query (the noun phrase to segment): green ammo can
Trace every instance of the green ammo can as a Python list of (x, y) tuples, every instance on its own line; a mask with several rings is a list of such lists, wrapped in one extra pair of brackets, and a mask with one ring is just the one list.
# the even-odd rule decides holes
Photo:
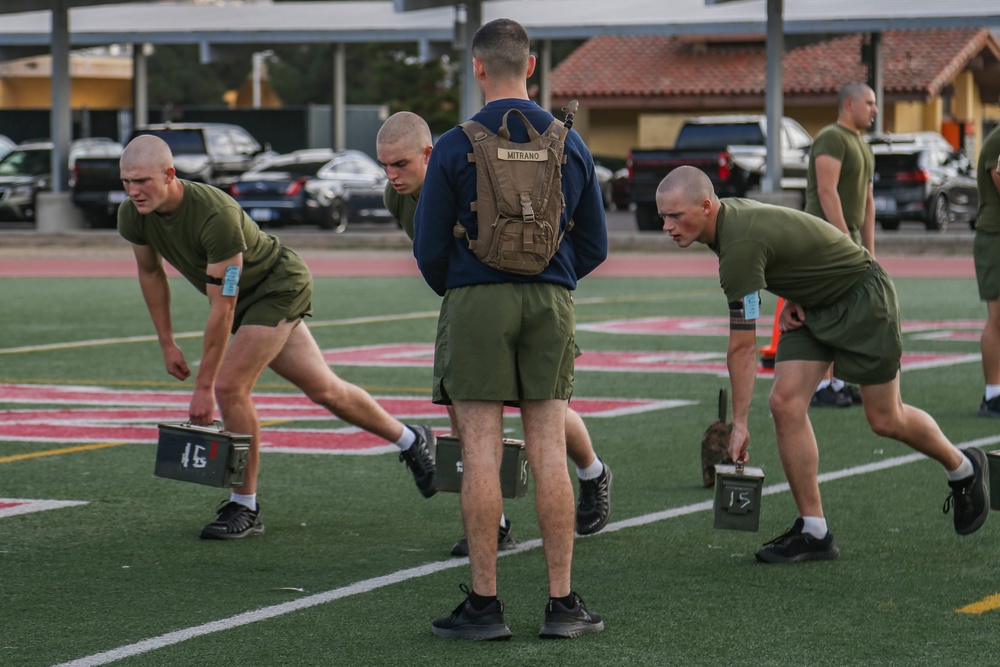
[(715, 465), (716, 473), (714, 508), (714, 528), (749, 531), (758, 531), (764, 474), (762, 468), (745, 467), (739, 462), (735, 464), (719, 464)]
[(163, 423), (158, 425), (159, 433), (154, 476), (218, 487), (237, 487), (243, 485), (250, 443), (252, 436), (224, 431), (221, 422), (216, 421), (214, 426), (201, 426), (188, 423)]
[[(519, 498), (526, 495), (529, 472), (524, 440), (504, 438), (500, 475), (501, 494), (505, 498)], [(461, 441), (452, 434), (436, 437), (436, 464), (437, 470), (436, 485), (437, 491), (461, 493), (463, 467), (461, 455)]]

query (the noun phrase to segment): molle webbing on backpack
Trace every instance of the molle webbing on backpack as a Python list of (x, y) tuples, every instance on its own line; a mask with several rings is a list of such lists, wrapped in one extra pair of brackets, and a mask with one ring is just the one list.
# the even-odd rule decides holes
[[(561, 187), (565, 134), (563, 123), (555, 118), (543, 133), (539, 133), (519, 110), (511, 109), (505, 115), (496, 135), (477, 122), (468, 121), (460, 125), (474, 147), (468, 159), (476, 164), (477, 198), (470, 208), (477, 213), (478, 239), (469, 239), (469, 247), (482, 262), (496, 269), (523, 275), (535, 275), (543, 270), (557, 250), (562, 239), (561, 218), (565, 205)], [(529, 142), (520, 144), (510, 141), (507, 119), (512, 112), (520, 117), (529, 135)], [(467, 236), (467, 230), (456, 222), (455, 236)]]

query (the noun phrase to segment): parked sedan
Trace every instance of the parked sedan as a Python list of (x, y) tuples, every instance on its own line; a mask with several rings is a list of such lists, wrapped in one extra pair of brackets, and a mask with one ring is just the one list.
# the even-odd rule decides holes
[(328, 149), (306, 149), (267, 159), (238, 178), (229, 188), (230, 193), (255, 221), (264, 225), (282, 226), (292, 224), (306, 224), (341, 232), (347, 228), (348, 222), (362, 220), (391, 221), (393, 216), (384, 208), (382, 197), (385, 181), (384, 173), (379, 164), (363, 153), (349, 150), (336, 152)]
[(978, 192), (972, 164), (962, 153), (956, 151), (942, 138), (918, 136), (911, 140), (905, 135), (891, 140), (870, 139), (875, 157), (873, 188), (877, 221), (885, 230), (897, 230), (902, 221), (921, 221), (929, 231), (945, 231), (957, 223), (967, 224), (974, 228), (979, 203)]

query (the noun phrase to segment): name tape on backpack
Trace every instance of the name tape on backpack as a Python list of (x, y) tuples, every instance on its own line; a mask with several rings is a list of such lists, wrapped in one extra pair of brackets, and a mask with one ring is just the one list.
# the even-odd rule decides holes
[(544, 151), (528, 151), (503, 148), (502, 147), (497, 149), (498, 158), (501, 160), (512, 161), (523, 161), (540, 162), (548, 160), (548, 153)]

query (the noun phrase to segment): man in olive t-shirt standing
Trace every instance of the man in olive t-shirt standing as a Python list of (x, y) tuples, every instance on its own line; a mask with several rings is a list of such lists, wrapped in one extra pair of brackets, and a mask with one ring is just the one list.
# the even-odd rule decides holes
[(832, 363), (837, 374), (861, 385), (866, 417), (874, 433), (901, 441), (943, 465), (951, 491), (944, 506), (947, 513), (953, 505), (955, 531), (963, 535), (977, 531), (989, 513), (987, 455), (971, 446), (964, 454), (949, 441), (930, 414), (901, 402), (899, 380), (901, 347), (900, 318), (895, 290), (886, 273), (871, 256), (830, 225), (806, 213), (742, 199), (718, 199), (707, 176), (698, 169), (683, 166), (671, 172), (659, 185), (655, 199), (666, 231), (681, 248), (702, 242), (718, 255), (720, 283), (730, 306), (730, 329), (727, 362), (732, 391), (733, 427), (728, 454), (735, 461), (748, 460), (748, 416), (756, 375), (756, 325), (762, 288), (784, 299), (770, 404), (780, 459), (800, 515), (791, 528), (755, 554), (760, 561), (775, 563), (835, 559), (840, 556), (823, 513), (818, 482), (818, 446), (807, 412), (813, 388)]
[[(871, 148), (861, 135), (871, 126), (877, 112), (875, 93), (869, 86), (861, 83), (852, 83), (843, 87), (838, 96), (838, 117), (836, 122), (822, 129), (815, 139), (810, 150), (805, 211), (828, 222), (867, 250), (874, 257), (874, 239), (875, 213), (872, 183), (874, 170), (874, 156)], [(847, 407), (861, 402), (860, 394), (856, 386), (847, 385), (830, 371), (822, 379), (811, 401), (812, 405), (831, 407)]]
[(411, 471), (422, 495), (429, 497), (435, 494), (434, 436), (429, 426), (405, 426), (391, 416), (364, 390), (339, 378), (327, 363), (302, 318), (311, 314), (312, 277), (304, 262), (275, 238), (264, 233), (230, 196), (213, 186), (178, 179), (169, 146), (160, 138), (144, 134), (130, 141), (120, 157), (121, 180), (128, 196), (118, 210), (118, 231), (133, 247), (142, 294), (153, 322), (168, 373), (182, 381), (193, 375), (174, 337), (170, 306), (170, 287), (162, 260), (166, 260), (208, 299), (209, 311), (188, 415), (192, 425), (212, 425), (217, 405), (227, 431), (252, 435), (243, 485), (233, 489), (230, 501), (219, 508), (217, 519), (202, 528), (202, 539), (235, 539), (265, 532), (256, 493), (262, 429), (251, 395), (259, 376), (268, 367), (303, 391), (309, 398), (343, 420), (392, 442), (401, 450), (400, 458)]
[(980, 298), (987, 303), (987, 320), (981, 336), (982, 365), (985, 383), (985, 391), (979, 410), (981, 416), (1000, 417), (1000, 172), (1000, 127), (996, 127), (984, 140), (978, 159), (976, 175), (980, 201), (977, 220), (973, 252)]

